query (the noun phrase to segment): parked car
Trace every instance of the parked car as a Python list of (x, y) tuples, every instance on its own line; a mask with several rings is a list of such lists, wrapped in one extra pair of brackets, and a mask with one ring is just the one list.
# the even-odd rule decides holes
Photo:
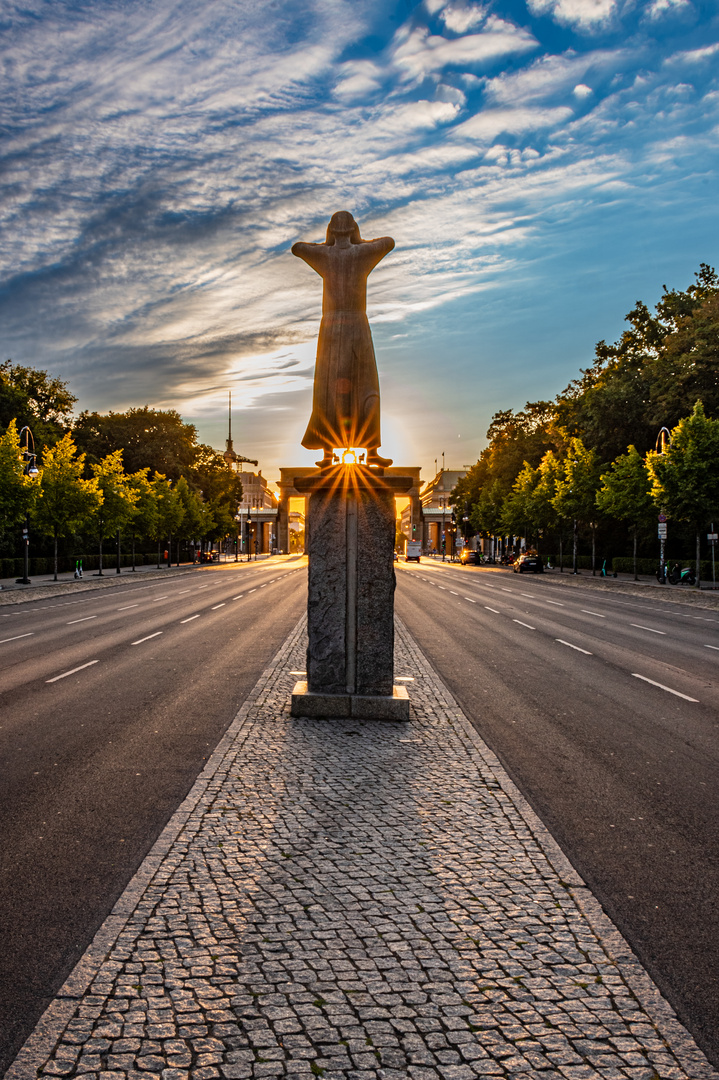
[(482, 565), (482, 553), (465, 547), (460, 553), (459, 558), (461, 565)]
[(201, 563), (206, 563), (219, 562), (219, 551), (203, 551), (198, 554), (198, 561)]
[(542, 560), (539, 555), (525, 553), (513, 562), (513, 572), (527, 572), (542, 573), (544, 568)]

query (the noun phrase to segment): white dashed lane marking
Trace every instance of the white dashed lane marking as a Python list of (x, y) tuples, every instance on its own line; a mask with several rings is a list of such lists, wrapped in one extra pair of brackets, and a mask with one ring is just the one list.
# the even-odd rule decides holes
[(88, 621), (97, 618), (94, 614), (93, 616), (89, 616), (81, 618), (82, 619), (73, 620), (67, 623), (67, 625), (71, 625), (79, 623), (84, 621)]
[(562, 639), (554, 639), (558, 642), (564, 645), (582, 653), (586, 655), (593, 655), (591, 652), (573, 644)]
[(631, 626), (645, 630), (656, 634), (660, 634), (666, 637), (666, 632), (661, 631), (638, 624), (630, 624)]
[(654, 686), (681, 698), (690, 702), (698, 703), (698, 700), (688, 696), (665, 685), (655, 681), (637, 673), (632, 673), (633, 677), (637, 678)]
[(161, 635), (164, 632), (159, 631), (142, 638), (130, 644), (134, 646), (138, 645), (146, 641)]
[(3, 639), (0, 643), (1, 644), (17, 640), (24, 638), (28, 636), (33, 636), (32, 632), (22, 634), (7, 639)]
[(532, 630), (535, 630), (536, 628), (517, 619), (513, 619), (514, 622), (522, 626)]
[(52, 683), (98, 663), (98, 660), (94, 660), (68, 671), (46, 681), (46, 683)]
[(199, 614), (197, 614), (183, 620), (181, 620), (181, 624), (184, 624), (197, 618), (200, 617)]

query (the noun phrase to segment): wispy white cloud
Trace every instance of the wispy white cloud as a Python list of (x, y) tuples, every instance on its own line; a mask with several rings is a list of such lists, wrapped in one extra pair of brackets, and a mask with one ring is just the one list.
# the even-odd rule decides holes
[(551, 15), (557, 22), (567, 25), (573, 25), (583, 29), (592, 29), (610, 22), (617, 9), (617, 0), (528, 0), (528, 6), (533, 13)]
[[(58, 368), (97, 407), (123, 407), (143, 399), (206, 418), (235, 384), (238, 406), (252, 412), (307, 398), (321, 301), (321, 281), (288, 252), (294, 239), (322, 240), (328, 215), (341, 206), (356, 212), (365, 236), (393, 234), (398, 246), (371, 276), (369, 304), (377, 328), (403, 326), (394, 348), (411, 348), (414, 323), (490, 296), (597, 208), (646, 205), (647, 193), (660, 185), (666, 203), (669, 178), (695, 174), (716, 158), (717, 89), (711, 61), (719, 45), (649, 38), (645, 29), (595, 49), (580, 33), (558, 54), (543, 41), (540, 21), (520, 26), (505, 12), (458, 0), (427, 0), (388, 26), (385, 1), (310, 0), (304, 5), (239, 5), (229, 0), (199, 6), (186, 0), (110, 0), (102, 6), (32, 1), (10, 7), (0, 120), (4, 133), (0, 209), (0, 297), (6, 354)], [(599, 25), (598, 6), (575, 0), (552, 0), (544, 11), (582, 31)]]

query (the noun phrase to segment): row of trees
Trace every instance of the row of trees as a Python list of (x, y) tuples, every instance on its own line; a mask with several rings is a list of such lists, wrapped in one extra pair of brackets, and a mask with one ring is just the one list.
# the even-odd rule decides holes
[[(626, 316), (630, 327), (613, 346), (598, 342), (594, 364), (553, 401), (528, 402), (524, 410), (497, 412), (488, 431), (489, 446), (452, 492), (456, 506), (476, 532), (492, 535), (552, 536), (560, 545), (571, 529), (575, 556), (580, 535), (590, 537), (593, 555), (598, 528), (621, 544), (621, 529), (632, 537), (635, 572), (638, 544), (652, 536), (658, 510), (664, 510), (671, 521), (695, 537), (698, 564), (701, 530), (712, 520), (719, 520), (719, 421), (710, 417), (719, 415), (719, 279), (712, 268), (703, 263), (693, 285), (683, 292), (665, 290), (654, 314), (641, 302)], [(664, 453), (654, 451), (659, 428), (672, 427), (671, 440)]]
[[(235, 514), (243, 493), (240, 478), (212, 447), (199, 443), (195, 426), (184, 422), (176, 411), (135, 408), (123, 413), (82, 412), (76, 419), (72, 412), (76, 400), (62, 381), (40, 370), (8, 361), (0, 365), (0, 553), (17, 551), (18, 524), (31, 512), (34, 531), (52, 539), (56, 576), (59, 545), (70, 538), (77, 545), (83, 535), (98, 543), (101, 565), (103, 541), (121, 531), (126, 537), (146, 542), (174, 538), (217, 540), (236, 531)], [(28, 475), (18, 432), (24, 427), (30, 427), (37, 449), (40, 475), (33, 479)]]
[(47, 446), (41, 456), (39, 474), (35, 479), (28, 475), (15, 419), (0, 438), (0, 516), (7, 526), (16, 525), (31, 514), (34, 528), (53, 538), (55, 580), (58, 572), (58, 542), (63, 538), (80, 533), (90, 533), (98, 540), (101, 572), (104, 541), (122, 531), (132, 538), (133, 551), (137, 536), (156, 539), (158, 547), (163, 540), (224, 536), (235, 530), (234, 514), (237, 504), (217, 501), (212, 505), (191, 488), (183, 475), (174, 483), (164, 475), (156, 472), (151, 476), (148, 466), (130, 474), (123, 468), (123, 450), (112, 451), (98, 462), (90, 464), (88, 478), (84, 453), (79, 452), (71, 433), (66, 433), (52, 446)]

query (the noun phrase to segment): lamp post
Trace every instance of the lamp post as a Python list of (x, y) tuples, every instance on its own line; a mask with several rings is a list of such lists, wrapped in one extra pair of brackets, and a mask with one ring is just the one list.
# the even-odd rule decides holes
[[(659, 517), (660, 565), (658, 579), (660, 584), (666, 584), (665, 559), (665, 546), (667, 533), (666, 522), (666, 513), (662, 507)], [(666, 448), (672, 444), (671, 433), (667, 428), (663, 426), (658, 433), (655, 446), (656, 453), (661, 456), (666, 453)]]
[[(19, 433), (19, 437), (23, 451), (24, 474), (33, 478), (39, 475), (39, 471), (36, 465), (36, 457), (33, 434), (28, 426), (24, 426)], [(25, 522), (23, 529), (24, 563), (24, 574), (22, 578), (16, 579), (16, 583), (30, 584), (29, 573), (29, 513), (26, 513)], [(23, 449), (22, 446), (22, 438), (25, 434), (25, 445)], [(32, 443), (32, 450), (29, 449)]]

